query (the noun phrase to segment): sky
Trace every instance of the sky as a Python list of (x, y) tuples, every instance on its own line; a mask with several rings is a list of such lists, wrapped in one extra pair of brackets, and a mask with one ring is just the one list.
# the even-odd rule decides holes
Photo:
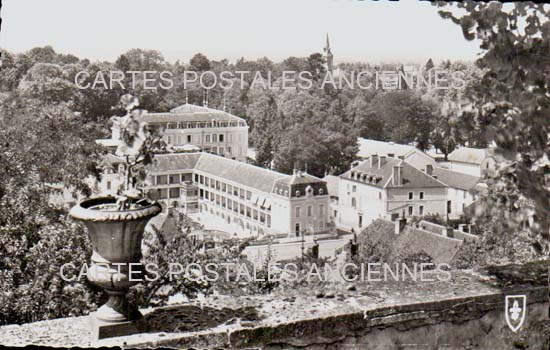
[(95, 0), (4, 0), (1, 12), (3, 20), (0, 36), (0, 47), (15, 52), (24, 52), (34, 47), (50, 45), (58, 52), (71, 53), (81, 58), (113, 61), (122, 53), (133, 48), (152, 49), (159, 50), (167, 60), (187, 62), (195, 53), (200, 52), (215, 60), (226, 58), (233, 62), (239, 58), (254, 59), (266, 56), (276, 62), (290, 56), (304, 57), (314, 52), (322, 52), (325, 42), (325, 37), (328, 32), (335, 63), (344, 62), (424, 62), (428, 59), (474, 60), (480, 51), (477, 42), (467, 42), (463, 37), (460, 27), (439, 17), (437, 8), (428, 2), (408, 0), (398, 2), (346, 0)]

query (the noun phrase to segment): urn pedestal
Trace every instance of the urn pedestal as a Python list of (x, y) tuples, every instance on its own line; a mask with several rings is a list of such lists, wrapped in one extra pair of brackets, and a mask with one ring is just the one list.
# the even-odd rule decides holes
[(97, 339), (133, 334), (139, 332), (137, 321), (141, 316), (136, 306), (128, 303), (126, 294), (131, 286), (137, 284), (143, 276), (140, 262), (141, 256), (141, 244), (145, 227), (149, 220), (160, 213), (162, 209), (159, 204), (142, 200), (136, 209), (117, 210), (116, 199), (112, 196), (86, 199), (71, 209), (70, 216), (83, 222), (87, 228), (93, 249), (90, 267), (86, 275), (89, 281), (105, 290), (109, 297), (108, 301), (90, 316), (91, 320), (93, 337)]

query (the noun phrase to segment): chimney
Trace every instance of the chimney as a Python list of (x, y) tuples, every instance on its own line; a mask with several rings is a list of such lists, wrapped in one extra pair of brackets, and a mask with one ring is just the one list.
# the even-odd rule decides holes
[(397, 235), (401, 234), (405, 228), (406, 226), (406, 219), (404, 218), (397, 218), (394, 223), (395, 223), (395, 228), (394, 233)]
[(385, 156), (382, 155), (378, 157), (378, 168), (380, 169), (386, 162), (386, 156)]
[(396, 165), (392, 167), (392, 185), (395, 186), (402, 186), (402, 166)]
[(370, 168), (375, 167), (376, 162), (378, 161), (378, 157), (377, 154), (373, 154), (372, 156), (371, 154), (370, 161)]
[(431, 176), (433, 175), (433, 165), (431, 164), (427, 164), (426, 167), (426, 173)]

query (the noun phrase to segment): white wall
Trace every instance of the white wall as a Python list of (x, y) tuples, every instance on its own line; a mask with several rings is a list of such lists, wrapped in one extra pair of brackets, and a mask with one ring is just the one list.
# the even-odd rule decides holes
[(463, 212), (463, 208), (471, 204), (474, 200), (474, 196), (467, 191), (460, 189), (452, 188), (448, 188), (447, 192), (447, 196), (448, 200), (451, 200), (451, 212), (449, 215), (450, 218), (458, 218)]
[(467, 163), (457, 162), (451, 161), (450, 164), (450, 168), (451, 170), (474, 176), (480, 177), (481, 175), (481, 169), (479, 165)]
[[(420, 206), (423, 206), (423, 215), (434, 214), (439, 214), (444, 217), (446, 216), (447, 187), (435, 187), (433, 188), (392, 188), (388, 190), (387, 207), (389, 213), (399, 213), (400, 217), (405, 211), (405, 217), (416, 216), (420, 216)], [(413, 206), (413, 214), (409, 216), (409, 206)], [(413, 199), (409, 201), (409, 193), (413, 192)], [(424, 199), (420, 199), (420, 192), (424, 193)]]
[[(385, 206), (386, 195), (385, 190), (374, 186), (342, 178), (340, 178), (339, 187), (338, 217), (336, 220), (336, 225), (348, 230), (353, 228), (357, 233), (377, 218), (384, 217), (386, 213)], [(354, 198), (357, 206), (355, 207), (351, 206)], [(359, 218), (360, 214), (362, 217), (362, 224), (360, 225)]]

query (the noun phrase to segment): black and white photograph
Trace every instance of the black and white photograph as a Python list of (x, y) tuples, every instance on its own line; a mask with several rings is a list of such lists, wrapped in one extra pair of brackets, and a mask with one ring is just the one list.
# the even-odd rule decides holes
[(335, 0), (3, 0), (0, 5), (0, 347), (315, 350), (445, 350), (550, 350), (550, 4), (529, 2), (468, 1), (462, 2)]

